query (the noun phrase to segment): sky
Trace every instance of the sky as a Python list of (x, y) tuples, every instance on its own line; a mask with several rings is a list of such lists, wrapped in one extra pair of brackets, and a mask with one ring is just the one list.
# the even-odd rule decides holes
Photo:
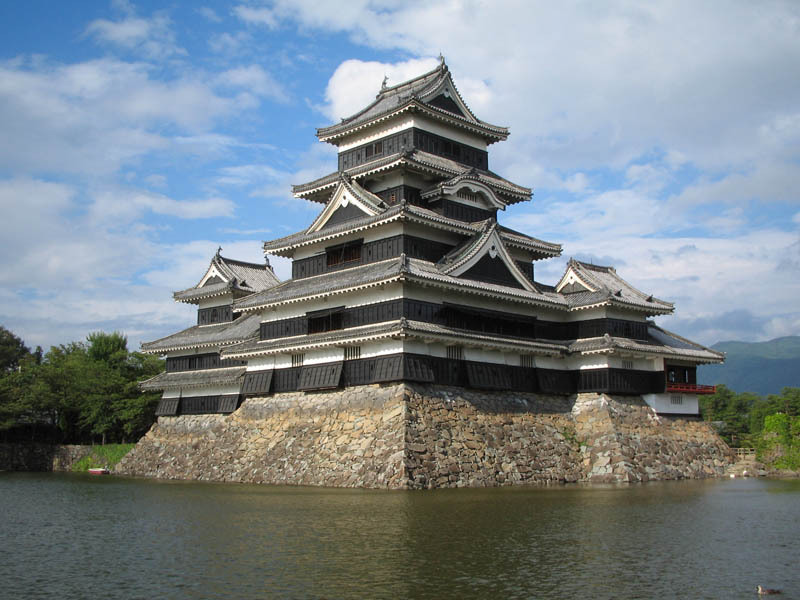
[[(355, 112), (373, 100), (385, 75), (391, 86), (433, 68), (441, 52), (465, 101), (481, 120), (511, 128), (509, 140), (490, 146), (490, 169), (534, 191), (533, 201), (510, 207), (498, 217), (502, 224), (564, 246), (563, 257), (536, 264), (536, 279), (554, 285), (570, 257), (616, 267), (618, 274), (643, 291), (676, 303), (675, 315), (657, 318), (659, 325), (706, 345), (725, 340), (762, 341), (800, 331), (800, 2), (599, 2), (352, 0), (345, 2), (292, 1), (54, 2), (0, 2), (0, 322), (34, 348), (76, 341), (97, 330), (124, 332), (132, 348), (194, 324), (196, 307), (173, 302), (171, 293), (197, 284), (219, 245), (224, 256), (262, 263), (261, 243), (306, 228), (322, 206), (292, 197), (290, 188), (336, 170), (336, 147), (316, 141), (314, 130)], [(270, 259), (282, 280), (290, 273), (287, 259)]]

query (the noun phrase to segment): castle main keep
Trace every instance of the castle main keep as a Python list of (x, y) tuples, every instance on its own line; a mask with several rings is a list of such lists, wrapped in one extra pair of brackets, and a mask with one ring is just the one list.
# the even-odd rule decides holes
[(507, 138), (509, 129), (478, 120), (461, 96), (443, 59), (435, 69), (403, 84), (381, 88), (374, 102), (351, 117), (317, 131), (318, 139), (338, 146), (338, 168), (328, 176), (293, 187), (295, 197), (320, 203), (321, 211), (307, 229), (264, 244), (264, 253), (292, 259), (292, 278), (280, 283), (268, 263), (247, 263), (216, 254), (196, 286), (174, 293), (175, 300), (198, 305), (197, 325), (142, 346), (143, 351), (167, 356), (167, 371), (141, 385), (162, 391), (157, 423), (119, 467), (120, 472), (155, 476), (322, 485), (406, 488), (558, 481), (624, 481), (720, 475), (729, 458), (727, 447), (698, 419), (698, 396), (713, 390), (696, 382), (696, 365), (722, 361), (722, 355), (658, 327), (649, 318), (672, 313), (673, 305), (627, 283), (613, 268), (570, 260), (561, 279), (552, 286), (535, 280), (535, 263), (561, 255), (562, 246), (504, 227), (497, 217), (508, 205), (531, 200), (532, 191), (490, 170), (488, 147)]

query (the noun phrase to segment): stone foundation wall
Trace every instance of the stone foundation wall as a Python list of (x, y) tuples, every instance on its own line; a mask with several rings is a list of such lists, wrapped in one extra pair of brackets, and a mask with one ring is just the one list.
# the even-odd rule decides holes
[(249, 398), (232, 415), (191, 415), (161, 418), (117, 466), (114, 472), (132, 475), (174, 479), (190, 479), (345, 487), (369, 487), (402, 488), (404, 480), (404, 430), (405, 412), (402, 385), (371, 385), (342, 391), (276, 394), (267, 398)]
[(639, 397), (620, 399), (598, 394), (579, 394), (573, 406), (572, 413), (583, 456), (583, 479), (593, 482), (632, 482), (689, 478), (722, 477), (729, 465), (735, 461), (735, 455), (707, 422), (693, 419), (659, 416)]
[(74, 463), (90, 454), (92, 450), (92, 445), (68, 445), (5, 443), (0, 445), (0, 470), (17, 471), (69, 471)]
[(419, 385), (408, 388), (408, 416), (406, 425), (408, 486), (414, 488), (451, 487), (476, 487), (532, 483), (573, 482), (582, 479), (581, 457), (570, 412), (572, 403), (564, 397), (550, 397), (533, 394), (502, 392), (488, 393), (455, 388)]
[(711, 428), (702, 421), (660, 417), (640, 398), (612, 398), (604, 395), (584, 394), (568, 398), (504, 392), (483, 392), (426, 384), (389, 384), (313, 393), (294, 392), (247, 400), (232, 415), (191, 415), (161, 418), (115, 469), (116, 473), (148, 477), (347, 487), (407, 488), (470, 487), (577, 481), (620, 482), (722, 476), (734, 456)]

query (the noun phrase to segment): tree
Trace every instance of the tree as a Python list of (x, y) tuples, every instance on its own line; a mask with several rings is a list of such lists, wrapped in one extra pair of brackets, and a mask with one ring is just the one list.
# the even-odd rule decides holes
[(93, 360), (102, 362), (114, 367), (119, 367), (128, 358), (127, 337), (119, 332), (107, 333), (99, 331), (91, 333), (87, 336), (88, 347), (87, 350), (88, 357)]
[(17, 369), (22, 358), (30, 354), (30, 350), (25, 345), (21, 339), (4, 327), (0, 325), (0, 373), (6, 373)]

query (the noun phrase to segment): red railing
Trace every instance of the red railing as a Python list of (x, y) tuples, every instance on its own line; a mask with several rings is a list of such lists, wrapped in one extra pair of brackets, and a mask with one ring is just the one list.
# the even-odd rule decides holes
[(668, 382), (666, 385), (666, 392), (700, 394), (714, 394), (716, 391), (716, 386), (710, 385), (705, 385), (682, 383)]

